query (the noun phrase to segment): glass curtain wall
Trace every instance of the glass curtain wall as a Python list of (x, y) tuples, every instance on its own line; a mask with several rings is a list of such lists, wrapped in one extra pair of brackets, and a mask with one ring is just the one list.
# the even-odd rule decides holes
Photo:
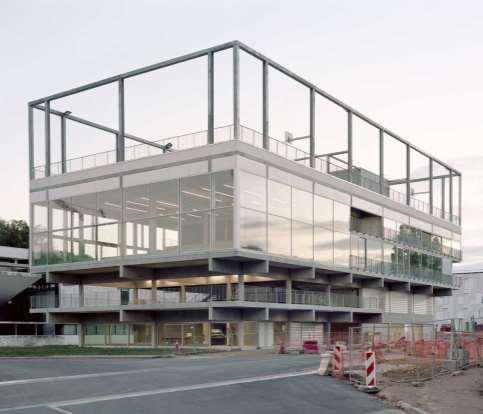
[[(32, 204), (33, 232), (33, 259), (34, 265), (92, 260), (96, 260), (123, 255), (164, 254), (176, 254), (180, 251), (190, 251), (207, 250), (212, 246), (217, 249), (233, 247), (233, 171), (223, 171), (209, 174), (165, 181), (96, 193), (86, 194)], [(121, 245), (123, 231), (126, 245)]]

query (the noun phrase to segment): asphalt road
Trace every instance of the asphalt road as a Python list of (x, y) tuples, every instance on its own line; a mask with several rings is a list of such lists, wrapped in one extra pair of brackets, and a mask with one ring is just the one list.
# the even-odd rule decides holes
[(106, 359), (98, 358), (45, 359), (41, 358), (23, 359), (0, 359), (0, 413), (11, 412), (22, 414), (89, 413), (116, 414), (147, 413), (192, 413), (197, 414), (220, 413), (240, 414), (263, 413), (297, 414), (334, 413), (355, 414), (397, 412), (385, 409), (381, 402), (352, 388), (343, 382), (314, 374), (319, 362), (318, 356), (302, 355), (277, 355), (259, 352), (243, 352), (165, 359)]

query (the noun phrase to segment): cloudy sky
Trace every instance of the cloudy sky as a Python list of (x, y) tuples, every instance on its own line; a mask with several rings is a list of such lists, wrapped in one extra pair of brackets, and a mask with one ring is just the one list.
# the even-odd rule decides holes
[(27, 143), (26, 102), (85, 83), (231, 40), (238, 39), (259, 50), (402, 136), (463, 172), (465, 263), (483, 263), (482, 216), (483, 208), (483, 120), (481, 103), (483, 99), (483, 24), (483, 5), (482, 1), (406, 0), (324, 1), (226, 0), (222, 1), (104, 0), (65, 1), (53, 0), (1, 0), (0, 5), (0, 115), (2, 134), (0, 187), (2, 191), (0, 218), (28, 218)]

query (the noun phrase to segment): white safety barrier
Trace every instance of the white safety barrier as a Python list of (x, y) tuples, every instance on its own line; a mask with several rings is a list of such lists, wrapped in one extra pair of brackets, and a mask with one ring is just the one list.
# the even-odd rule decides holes
[(319, 375), (326, 376), (330, 375), (330, 364), (332, 357), (332, 353), (330, 352), (326, 352), (328, 353), (322, 353), (321, 356), (320, 366), (318, 372)]
[(366, 351), (365, 353), (365, 357), (366, 379), (366, 386), (370, 388), (375, 387), (377, 387), (376, 372), (376, 367), (375, 352), (371, 351)]

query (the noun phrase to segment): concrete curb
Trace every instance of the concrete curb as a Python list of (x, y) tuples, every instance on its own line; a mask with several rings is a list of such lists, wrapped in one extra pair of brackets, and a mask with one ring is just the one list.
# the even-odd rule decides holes
[(66, 355), (38, 356), (20, 356), (4, 357), (0, 357), (0, 360), (11, 359), (18, 359), (22, 360), (35, 359), (82, 359), (86, 358), (103, 359), (147, 359), (168, 358), (172, 358), (176, 356), (175, 354), (169, 354), (167, 355)]
[(409, 404), (402, 401), (398, 401), (396, 405), (399, 408), (409, 414), (430, 414), (425, 411), (421, 409), (414, 407)]

